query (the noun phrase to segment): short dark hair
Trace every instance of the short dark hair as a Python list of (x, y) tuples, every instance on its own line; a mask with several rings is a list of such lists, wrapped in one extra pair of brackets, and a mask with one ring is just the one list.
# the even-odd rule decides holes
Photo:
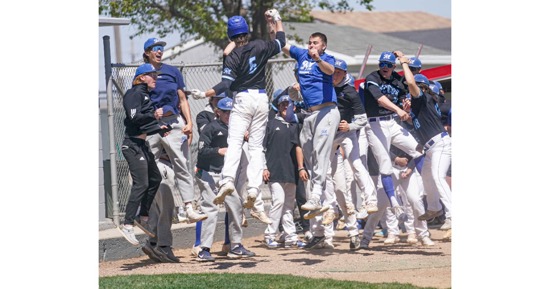
[(312, 34), (311, 34), (310, 38), (313, 37), (317, 37), (321, 38), (322, 41), (326, 44), (328, 44), (328, 41), (326, 35), (320, 32), (316, 32)]

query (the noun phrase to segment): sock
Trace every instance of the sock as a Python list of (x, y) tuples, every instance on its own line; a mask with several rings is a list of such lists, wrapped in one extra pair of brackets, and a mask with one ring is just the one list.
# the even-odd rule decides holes
[(390, 203), (392, 207), (399, 206), (399, 204), (395, 196), (391, 196), (390, 199)]
[(178, 207), (178, 214), (182, 214), (182, 216), (185, 212), (184, 208), (185, 207), (182, 206)]
[(421, 173), (421, 171), (423, 164), (425, 156), (426, 155), (423, 155), (419, 157), (415, 159), (414, 158), (415, 166), (416, 168), (419, 173)]
[(202, 221), (198, 221), (200, 222), (196, 222), (196, 240), (194, 246), (199, 246), (201, 243), (201, 235), (202, 225)]
[(386, 194), (390, 200), (390, 202), (393, 196), (395, 200), (395, 191), (393, 182), (392, 177), (391, 175), (381, 175), (381, 179), (383, 187), (386, 193)]
[(226, 211), (225, 218), (225, 222), (224, 220), (225, 228), (225, 240), (224, 244), (230, 244), (229, 234), (228, 225), (229, 227), (228, 223), (229, 223), (228, 217), (228, 213)]

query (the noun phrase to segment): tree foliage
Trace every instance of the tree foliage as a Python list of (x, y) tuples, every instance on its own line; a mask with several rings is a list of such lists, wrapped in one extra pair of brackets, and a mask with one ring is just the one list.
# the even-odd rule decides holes
[[(312, 22), (310, 11), (315, 8), (332, 11), (353, 11), (348, 0), (339, 0), (335, 1), (323, 0), (310, 1), (304, 0), (284, 0), (276, 1), (250, 0), (246, 1), (228, 0), (215, 1), (211, 0), (196, 0), (192, 1), (182, 0), (99, 0), (99, 15), (113, 17), (121, 17), (130, 19), (131, 24), (135, 25), (137, 32), (132, 37), (149, 33), (157, 34), (161, 38), (171, 33), (179, 33), (182, 39), (197, 39), (203, 37), (206, 42), (212, 43), (221, 48), (225, 47), (228, 42), (226, 31), (227, 19), (235, 15), (240, 15), (247, 19), (251, 32), (252, 39), (262, 38), (267, 39), (269, 35), (263, 13), (268, 9), (274, 8), (278, 10), (284, 21), (299, 22)], [(367, 9), (372, 10), (371, 0), (356, 0), (354, 1)]]

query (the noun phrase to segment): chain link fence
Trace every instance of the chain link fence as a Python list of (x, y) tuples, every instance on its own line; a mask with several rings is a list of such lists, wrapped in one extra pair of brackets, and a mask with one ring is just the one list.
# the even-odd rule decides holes
[[(109, 128), (113, 132), (104, 132), (103, 138), (109, 139), (111, 150), (111, 158), (108, 162), (107, 170), (116, 172), (116, 175), (109, 173), (117, 179), (114, 185), (112, 180), (105, 182), (106, 200), (106, 217), (114, 219), (115, 224), (119, 225), (119, 220), (124, 214), (131, 187), (131, 182), (128, 165), (120, 149), (124, 136), (124, 123), (125, 114), (122, 102), (123, 95), (132, 85), (132, 81), (136, 70), (139, 65), (112, 64), (111, 86), (107, 91), (108, 105), (107, 111), (109, 122)], [(178, 68), (182, 73), (187, 90), (195, 88), (205, 91), (221, 81), (222, 62), (217, 63), (199, 64), (188, 65), (167, 63)], [(291, 59), (282, 59), (278, 60), (270, 60), (266, 68), (266, 78), (267, 82), (266, 89), (267, 93), (270, 98), (277, 89), (283, 89), (295, 82), (294, 73), (295, 61)], [(193, 139), (190, 145), (190, 155), (189, 165), (194, 168), (197, 156), (197, 145), (199, 138), (196, 125), (193, 125)], [(193, 119), (208, 103), (206, 99), (196, 100), (188, 96)]]

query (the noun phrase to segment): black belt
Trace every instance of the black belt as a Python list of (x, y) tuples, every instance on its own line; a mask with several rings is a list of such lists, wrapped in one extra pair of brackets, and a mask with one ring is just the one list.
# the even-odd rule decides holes
[(381, 116), (369, 118), (369, 122), (374, 122), (378, 120), (390, 120), (394, 118), (394, 116), (392, 115), (389, 115), (385, 116)]
[[(431, 139), (424, 145), (424, 149), (427, 150), (436, 142), (432, 139)], [(442, 138), (448, 135), (448, 133), (447, 132), (443, 132), (440, 134), (441, 138)]]

